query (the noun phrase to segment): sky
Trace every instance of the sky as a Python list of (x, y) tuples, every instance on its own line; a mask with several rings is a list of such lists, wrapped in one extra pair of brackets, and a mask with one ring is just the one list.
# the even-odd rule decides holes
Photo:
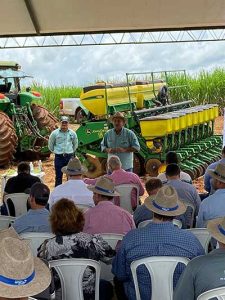
[(202, 70), (211, 70), (217, 67), (225, 67), (225, 42), (200, 42), (196, 43), (147, 44), (139, 45), (124, 45), (102, 46), (64, 47), (15, 49), (0, 49), (0, 60), (11, 60), (16, 61), (22, 66), (22, 70), (34, 77), (34, 80), (45, 85), (71, 85), (84, 86), (93, 83), (97, 80), (126, 80), (125, 72), (141, 72), (167, 70), (184, 69), (190, 73), (196, 73)]

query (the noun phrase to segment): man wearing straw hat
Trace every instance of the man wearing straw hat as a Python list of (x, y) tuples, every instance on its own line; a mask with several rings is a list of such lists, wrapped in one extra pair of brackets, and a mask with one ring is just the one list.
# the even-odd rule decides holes
[(131, 229), (135, 228), (135, 226), (132, 215), (129, 212), (118, 206), (114, 205), (112, 201), (115, 196), (120, 196), (115, 190), (115, 185), (111, 179), (105, 176), (103, 176), (96, 180), (95, 185), (89, 185), (88, 187), (93, 193), (93, 199), (96, 206), (87, 210), (85, 214), (85, 223), (83, 231), (91, 234), (104, 233), (110, 233), (125, 234)]
[(219, 249), (216, 249), (206, 255), (196, 258), (190, 262), (184, 272), (181, 276), (174, 294), (174, 300), (178, 300), (182, 299), (189, 300), (195, 300), (201, 294), (209, 290), (225, 286), (225, 224), (225, 217), (209, 221), (207, 227), (208, 230), (212, 236), (214, 238), (218, 241)]
[(196, 227), (202, 228), (206, 227), (207, 221), (213, 219), (225, 216), (225, 164), (219, 163), (214, 170), (208, 170), (208, 172), (212, 179), (212, 184), (215, 191), (213, 194), (208, 197), (204, 199), (200, 205), (197, 221)]
[[(146, 199), (145, 206), (153, 212), (153, 221), (143, 228), (133, 230), (127, 233), (127, 234), (124, 238), (113, 262), (112, 272), (116, 276), (115, 283), (117, 288), (122, 281), (126, 296), (118, 295), (120, 299), (136, 300), (134, 285), (130, 269), (131, 263), (136, 260), (151, 256), (179, 256), (191, 259), (197, 256), (204, 254), (204, 250), (196, 237), (190, 232), (180, 229), (172, 224), (173, 217), (183, 214), (186, 210), (186, 205), (178, 197), (176, 190), (170, 186), (163, 186), (154, 196)], [(141, 299), (151, 299), (151, 288), (147, 274), (149, 273), (142, 271), (138, 277)], [(183, 271), (183, 267), (178, 265), (175, 272), (174, 277), (175, 285), (178, 280), (180, 275)]]
[(124, 127), (126, 122), (126, 120), (123, 113), (119, 112), (116, 112), (111, 119), (114, 128), (107, 131), (101, 143), (102, 151), (107, 152), (109, 158), (111, 155), (115, 155), (119, 157), (121, 161), (123, 170), (133, 172), (133, 152), (137, 152), (140, 151), (140, 146), (137, 138), (134, 132)]
[(93, 198), (93, 194), (87, 187), (82, 178), (82, 177), (87, 171), (87, 169), (83, 166), (78, 158), (74, 158), (69, 161), (68, 165), (62, 168), (62, 173), (65, 173), (67, 175), (68, 181), (56, 187), (55, 188), (51, 193), (49, 197), (49, 205), (50, 211), (52, 206), (52, 205), (62, 198), (66, 198), (72, 201), (76, 204), (80, 204), (90, 206), (94, 206)]
[(47, 289), (50, 284), (51, 280), (51, 275), (49, 270), (45, 263), (38, 258), (34, 257), (28, 243), (19, 238), (15, 231), (11, 228), (9, 229), (0, 231), (0, 299), (5, 300), (15, 299), (20, 300), (27, 300), (29, 296), (37, 295), (44, 290)]

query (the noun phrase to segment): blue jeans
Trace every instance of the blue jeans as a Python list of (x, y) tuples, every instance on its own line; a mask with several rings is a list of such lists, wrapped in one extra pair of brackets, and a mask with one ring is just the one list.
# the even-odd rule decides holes
[(65, 154), (65, 156), (62, 154), (55, 154), (55, 158), (54, 162), (55, 168), (55, 187), (61, 184), (62, 184), (62, 179), (63, 173), (61, 171), (62, 167), (67, 166), (68, 163), (70, 159), (74, 157), (74, 155), (72, 154)]

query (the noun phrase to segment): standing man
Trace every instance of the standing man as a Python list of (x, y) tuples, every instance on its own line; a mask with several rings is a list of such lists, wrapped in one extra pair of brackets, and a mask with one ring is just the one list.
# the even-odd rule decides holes
[(140, 146), (137, 138), (134, 132), (124, 127), (126, 121), (123, 113), (117, 111), (112, 118), (113, 128), (107, 131), (102, 141), (101, 146), (103, 151), (108, 153), (108, 157), (115, 155), (119, 157), (122, 164), (122, 168), (126, 171), (133, 172), (133, 152), (140, 151)]
[(49, 138), (48, 146), (50, 151), (54, 153), (55, 155), (55, 162), (54, 160), (55, 167), (55, 171), (56, 175), (55, 180), (55, 186), (62, 184), (62, 178), (63, 174), (61, 171), (62, 167), (66, 166), (71, 158), (73, 158), (75, 152), (78, 146), (78, 139), (76, 133), (72, 130), (68, 128), (69, 122), (69, 120), (67, 116), (62, 116), (61, 119), (61, 124), (60, 128), (57, 129), (52, 132)]

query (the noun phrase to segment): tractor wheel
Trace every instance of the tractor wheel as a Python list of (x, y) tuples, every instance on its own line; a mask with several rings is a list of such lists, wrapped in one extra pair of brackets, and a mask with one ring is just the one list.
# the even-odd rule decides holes
[(56, 117), (45, 108), (42, 106), (34, 104), (33, 105), (32, 103), (31, 108), (33, 115), (34, 118), (37, 123), (38, 128), (41, 130), (43, 129), (47, 129), (49, 132), (50, 134), (55, 128), (56, 130), (58, 121)]
[(4, 113), (0, 111), (0, 166), (3, 166), (8, 165), (13, 158), (13, 155), (16, 151), (17, 144), (18, 140), (17, 138), (15, 129), (12, 122), (8, 116)]
[(79, 124), (81, 124), (86, 118), (85, 113), (82, 108), (80, 108), (76, 111), (75, 116), (75, 121)]
[(149, 176), (153, 177), (157, 177), (159, 173), (158, 171), (160, 166), (161, 166), (161, 162), (157, 159), (149, 159), (146, 163), (145, 165), (146, 173), (150, 175)]
[(141, 175), (144, 173), (144, 168), (142, 159), (138, 156), (139, 155), (134, 154), (133, 165), (133, 172), (136, 174), (140, 176)]
[(95, 178), (100, 176), (104, 173), (102, 171), (102, 167), (101, 163), (98, 158), (90, 155), (86, 155), (87, 161), (86, 163), (88, 171), (85, 175), (89, 178)]
[(196, 177), (196, 171), (195, 170), (185, 169), (183, 171), (190, 175), (190, 176), (193, 181)]

